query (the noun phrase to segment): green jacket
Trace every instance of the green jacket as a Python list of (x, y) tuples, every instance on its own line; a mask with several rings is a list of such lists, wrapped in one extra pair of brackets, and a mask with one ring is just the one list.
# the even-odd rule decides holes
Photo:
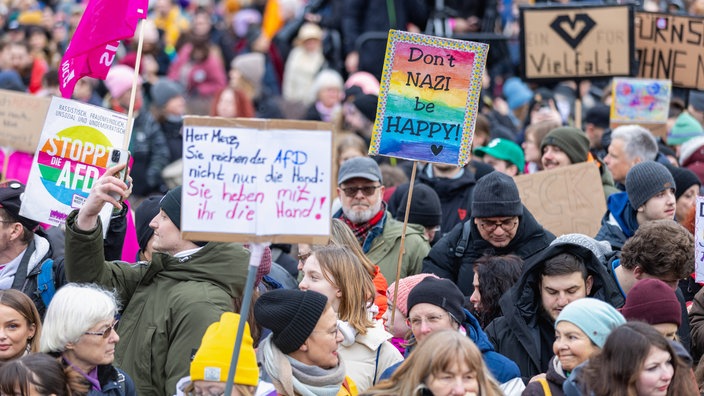
[[(396, 277), (402, 232), (403, 228), (403, 223), (392, 218), (390, 213), (386, 211), (386, 221), (381, 234), (375, 237), (369, 250), (366, 254), (369, 259), (375, 264), (379, 266), (381, 272), (384, 276), (389, 284), (395, 281)], [(430, 250), (430, 246), (424, 235), (422, 226), (409, 223), (406, 230), (406, 235), (404, 246), (405, 253), (403, 257), (400, 276), (402, 278), (420, 273), (422, 268), (422, 262)]]
[(71, 282), (96, 283), (108, 289), (114, 289), (124, 309), (120, 320), (118, 332), (121, 338), (116, 347), (116, 364), (133, 378), (139, 395), (174, 395), (179, 378), (189, 375), (191, 356), (195, 353), (208, 326), (219, 319), (222, 312), (233, 311), (233, 298), (242, 295), (247, 275), (250, 254), (242, 245), (226, 243), (209, 243), (192, 255), (179, 258), (159, 253), (155, 254), (151, 262), (132, 264), (116, 261), (107, 263), (103, 259), (103, 246), (101, 225), (86, 233), (75, 228), (76, 210), (67, 219), (65, 250), (65, 264), (67, 279)]

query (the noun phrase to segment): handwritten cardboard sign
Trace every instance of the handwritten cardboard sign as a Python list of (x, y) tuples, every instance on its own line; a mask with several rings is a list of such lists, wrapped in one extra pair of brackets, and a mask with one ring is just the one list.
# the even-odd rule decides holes
[(704, 281), (704, 196), (698, 196), (696, 203), (695, 232), (695, 280), (700, 283)]
[[(52, 225), (61, 225), (72, 210), (81, 207), (88, 195), (93, 184), (105, 171), (109, 164), (110, 156), (113, 148), (121, 148), (127, 122), (127, 116), (103, 108), (68, 99), (53, 97), (50, 103), (30, 172), (26, 189), (26, 198), (21, 205), (20, 214), (31, 219)], [(111, 215), (112, 206), (106, 203), (101, 215), (105, 232)]]
[(520, 38), (523, 75), (526, 80), (543, 80), (582, 79), (612, 76), (631, 76), (635, 74), (633, 58), (634, 54), (633, 25), (633, 9), (631, 5), (583, 5), (577, 6), (536, 6), (520, 8), (520, 23), (522, 27)]
[(5, 90), (0, 90), (0, 146), (5, 147), (9, 147), (15, 150), (29, 153), (33, 153), (37, 148), (38, 141), (49, 105), (51, 99), (44, 97), (40, 97), (24, 93)]
[(606, 210), (606, 205), (598, 167), (592, 161), (515, 177), (516, 183), (523, 203), (535, 217), (541, 225), (558, 236), (569, 233), (580, 233), (591, 236), (596, 235), (600, 228), (600, 222)]
[(489, 45), (465, 41), (455, 40), (391, 30), (389, 34), (381, 82), (381, 88), (370, 148), (370, 153), (414, 160), (461, 165), (465, 165), (469, 160), (480, 90)]
[(683, 88), (704, 89), (704, 54), (701, 49), (704, 44), (704, 18), (691, 16), (641, 12), (636, 12), (635, 17), (635, 43), (638, 62), (638, 69), (637, 76), (652, 79), (668, 79), (672, 81), (673, 86)]
[(672, 87), (671, 80), (662, 80), (627, 78), (615, 78), (612, 85), (612, 98), (610, 122), (617, 124), (665, 124), (668, 117)]
[(181, 228), (183, 237), (192, 240), (256, 242), (282, 242), (327, 243), (330, 233), (332, 178), (332, 134), (330, 124), (317, 122), (214, 118), (189, 116), (184, 119), (183, 136), (183, 183)]

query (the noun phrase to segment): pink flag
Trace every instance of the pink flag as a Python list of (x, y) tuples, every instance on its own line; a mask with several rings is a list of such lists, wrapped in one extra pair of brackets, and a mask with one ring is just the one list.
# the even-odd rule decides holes
[(59, 77), (60, 92), (64, 98), (71, 98), (76, 82), (84, 76), (105, 79), (114, 60), (119, 41), (133, 36), (139, 20), (146, 18), (148, 9), (148, 0), (90, 0), (65, 53), (60, 64)]

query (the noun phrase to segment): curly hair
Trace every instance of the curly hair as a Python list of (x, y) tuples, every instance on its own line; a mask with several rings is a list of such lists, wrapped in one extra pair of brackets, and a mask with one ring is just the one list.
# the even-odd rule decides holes
[(514, 285), (520, 276), (522, 271), (523, 262), (521, 258), (515, 255), (510, 254), (503, 256), (485, 256), (478, 259), (474, 264), (474, 272), (477, 276), (478, 282), (478, 286), (473, 294), (478, 293), (480, 298), (479, 309), (475, 310), (482, 327), (486, 327), (493, 319), (501, 315), (501, 309), (499, 304), (499, 300), (510, 287)]
[(639, 266), (644, 273), (657, 278), (680, 279), (685, 278), (694, 271), (694, 236), (680, 224), (670, 219), (663, 219), (648, 222), (639, 226), (633, 237), (627, 240), (622, 249), (621, 264), (625, 269), (632, 270)]

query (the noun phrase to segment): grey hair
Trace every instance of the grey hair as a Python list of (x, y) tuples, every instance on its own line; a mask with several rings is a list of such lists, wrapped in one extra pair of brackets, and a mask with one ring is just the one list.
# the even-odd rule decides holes
[(316, 98), (322, 88), (334, 87), (338, 88), (342, 91), (344, 88), (344, 82), (340, 74), (334, 70), (330, 69), (324, 69), (317, 74), (313, 83), (312, 90)]
[(640, 160), (640, 162), (651, 160), (655, 160), (658, 152), (659, 151), (657, 141), (649, 130), (638, 125), (624, 125), (614, 129), (612, 133), (612, 141), (618, 139), (622, 140), (624, 144), (623, 149), (626, 156), (633, 161)]
[(69, 283), (59, 289), (53, 297), (48, 307), (44, 321), (40, 345), (41, 352), (48, 353), (61, 353), (65, 351), (67, 343), (76, 343), (85, 332), (102, 321), (114, 319), (118, 311), (118, 304), (114, 293), (104, 289), (94, 284), (83, 284)]

